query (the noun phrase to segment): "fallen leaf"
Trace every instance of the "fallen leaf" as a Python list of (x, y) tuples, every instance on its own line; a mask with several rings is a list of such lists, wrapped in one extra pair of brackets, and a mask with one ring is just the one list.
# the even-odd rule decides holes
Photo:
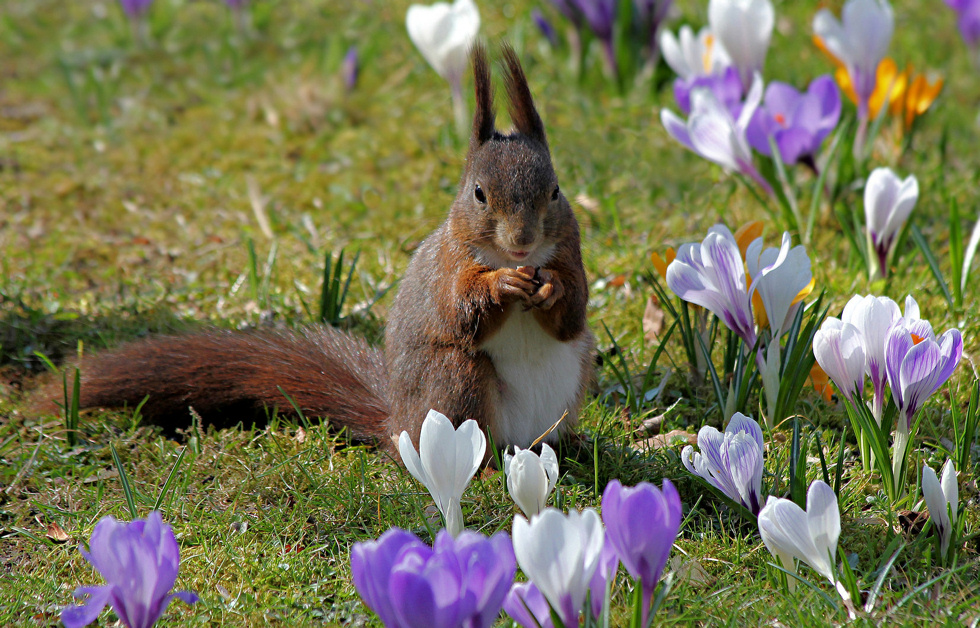
[(913, 536), (919, 534), (922, 530), (925, 524), (929, 520), (929, 516), (927, 512), (919, 512), (908, 510), (903, 510), (898, 512), (898, 522), (902, 531)]
[(642, 320), (642, 326), (644, 333), (644, 338), (651, 342), (656, 342), (663, 328), (665, 314), (663, 310), (660, 306), (659, 301), (655, 295), (650, 295), (648, 298)]
[(688, 582), (693, 585), (698, 586), (708, 586), (713, 583), (714, 578), (708, 574), (700, 562), (695, 559), (684, 559), (680, 556), (674, 556), (671, 560), (670, 567), (677, 577)]
[(305, 442), (306, 438), (306, 433), (303, 427), (298, 427), (295, 434), (295, 440), (301, 444)]
[(683, 430), (677, 429), (661, 435), (657, 435), (638, 443), (635, 448), (641, 450), (661, 449), (673, 447), (681, 445), (697, 445), (697, 436)]
[(70, 537), (59, 524), (53, 522), (47, 524), (47, 528), (46, 537), (57, 543), (63, 543), (68, 541)]

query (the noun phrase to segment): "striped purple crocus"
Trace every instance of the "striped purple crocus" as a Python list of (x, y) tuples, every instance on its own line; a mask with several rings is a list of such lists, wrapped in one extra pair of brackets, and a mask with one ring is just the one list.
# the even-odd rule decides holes
[(930, 396), (949, 379), (961, 359), (963, 351), (963, 339), (958, 329), (950, 329), (937, 338), (930, 323), (924, 319), (903, 317), (894, 324), (889, 331), (885, 345), (885, 362), (887, 377), (899, 414), (896, 428), (897, 432), (909, 433), (915, 416)]
[(668, 266), (666, 279), (669, 288), (683, 300), (699, 305), (712, 312), (750, 347), (755, 346), (756, 334), (748, 290), (745, 268), (735, 237), (726, 226), (720, 224), (712, 226), (703, 242), (683, 244), (678, 250), (675, 260)]
[(761, 427), (755, 420), (740, 413), (734, 413), (723, 433), (711, 426), (705, 426), (700, 429), (697, 438), (699, 452), (695, 452), (693, 446), (688, 445), (682, 450), (681, 458), (687, 471), (702, 478), (735, 502), (739, 503), (754, 514), (758, 514), (763, 505), (762, 485), (764, 441)]

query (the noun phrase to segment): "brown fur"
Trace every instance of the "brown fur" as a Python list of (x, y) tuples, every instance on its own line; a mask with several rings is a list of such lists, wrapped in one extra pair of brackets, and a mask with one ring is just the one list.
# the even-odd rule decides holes
[[(245, 333), (218, 331), (141, 341), (95, 357), (83, 365), (82, 406), (134, 406), (149, 394), (143, 413), (151, 421), (167, 425), (186, 420), (191, 405), (207, 420), (229, 424), (240, 419), (227, 408), (252, 411), (273, 406), (287, 412), (292, 408), (277, 388), (281, 386), (309, 417), (322, 416), (390, 449), (399, 432), (406, 429), (417, 444), (421, 422), (431, 407), (447, 415), (457, 424), (472, 417), (486, 430), (495, 431), (502, 383), (488, 354), (480, 349), (503, 325), (516, 308), (532, 308), (542, 331), (563, 342), (586, 338), (582, 361), (590, 361), (591, 335), (586, 326), (587, 285), (580, 253), (579, 229), (569, 203), (559, 191), (541, 119), (536, 110), (520, 62), (512, 49), (504, 47), (505, 82), (515, 133), (505, 135), (496, 131), (490, 68), (485, 49), (477, 45), (472, 54), (477, 105), (465, 167), (457, 195), (446, 221), (425, 240), (413, 256), (390, 313), (383, 355), (362, 342), (330, 329), (312, 328), (297, 332), (271, 331)], [(516, 250), (553, 251), (541, 267), (498, 267), (486, 262)], [(591, 371), (584, 368), (580, 389), (584, 395)], [(576, 407), (565, 426), (574, 425)]]

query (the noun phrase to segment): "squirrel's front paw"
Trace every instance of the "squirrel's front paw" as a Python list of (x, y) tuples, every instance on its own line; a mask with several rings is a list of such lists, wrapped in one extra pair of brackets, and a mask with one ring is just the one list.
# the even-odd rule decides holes
[(536, 279), (540, 284), (531, 296), (530, 302), (532, 306), (544, 310), (548, 310), (554, 305), (556, 301), (562, 297), (564, 293), (563, 287), (556, 273), (542, 268), (537, 271)]
[(502, 305), (520, 300), (529, 306), (533, 305), (532, 296), (538, 289), (535, 280), (535, 271), (533, 267), (526, 266), (515, 269), (511, 268), (501, 268), (494, 271), (490, 282), (491, 296), (494, 301)]

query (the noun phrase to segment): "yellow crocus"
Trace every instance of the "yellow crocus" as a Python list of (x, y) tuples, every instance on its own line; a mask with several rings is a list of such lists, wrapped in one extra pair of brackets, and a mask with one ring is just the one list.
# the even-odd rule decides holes
[[(935, 100), (943, 87), (944, 81), (942, 77), (938, 77), (931, 84), (925, 75), (920, 74), (910, 81), (903, 100), (904, 110), (904, 127), (906, 131), (910, 130), (916, 117), (920, 116), (926, 112)], [(912, 77), (912, 68), (910, 65), (907, 71), (909, 76)]]
[(666, 259), (662, 258), (658, 252), (651, 252), (650, 259), (656, 270), (661, 277), (666, 281), (666, 276), (667, 268), (672, 261), (676, 258), (676, 252), (674, 248), (670, 246), (665, 253)]

